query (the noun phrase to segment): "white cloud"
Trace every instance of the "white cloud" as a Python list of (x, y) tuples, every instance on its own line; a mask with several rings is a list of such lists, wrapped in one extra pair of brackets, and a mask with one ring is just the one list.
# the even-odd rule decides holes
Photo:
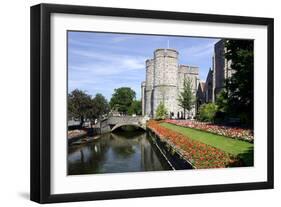
[[(162, 45), (166, 46), (167, 38), (153, 38), (148, 40), (149, 44), (142, 44), (147, 39), (135, 38), (138, 40), (129, 44), (125, 42), (132, 37), (126, 36), (116, 36), (99, 39), (85, 37), (81, 38), (69, 39), (70, 48), (69, 53), (69, 84), (70, 90), (77, 88), (88, 91), (89, 93), (93, 95), (98, 92), (102, 93), (109, 99), (111, 96), (114, 89), (123, 86), (127, 86), (132, 88), (136, 91), (138, 98), (140, 95), (140, 85), (141, 81), (145, 80), (145, 60), (152, 57), (153, 49), (160, 47)], [(178, 47), (182, 61), (180, 60), (181, 64), (195, 65), (200, 67), (200, 77), (204, 80), (208, 69), (211, 65), (211, 59), (213, 52), (214, 44), (219, 40), (213, 39), (204, 40), (203, 39), (196, 44), (188, 41), (180, 45), (175, 41), (174, 45)], [(173, 46), (172, 42), (169, 43)]]
[[(140, 87), (138, 84), (144, 79), (145, 67), (145, 57), (139, 56), (133, 56), (121, 54), (100, 52), (93, 51), (71, 50), (71, 57), (79, 60), (84, 59), (81, 62), (77, 61), (69, 65), (69, 81), (70, 91), (76, 88), (79, 88), (87, 91), (93, 95), (98, 92), (103, 92), (106, 98), (110, 98), (114, 89), (125, 85), (131, 87), (135, 90), (138, 90)], [(138, 98), (140, 92), (136, 91)]]
[(73, 56), (74, 55), (82, 57), (86, 57), (87, 61), (83, 63), (75, 65), (72, 65), (70, 69), (72, 69), (78, 72), (91, 72), (91, 70), (93, 74), (100, 75), (112, 75), (126, 72), (131, 71), (140, 70), (144, 70), (145, 66), (145, 57), (137, 56), (131, 56), (120, 54), (106, 53), (100, 52), (100, 53), (92, 51), (72, 50), (71, 52)]
[(199, 58), (201, 58), (212, 55), (214, 50), (214, 46), (215, 42), (213, 43), (212, 41), (212, 43), (196, 45), (197, 46), (193, 46), (182, 49), (182, 55), (185, 57), (191, 58), (190, 57), (198, 59)]

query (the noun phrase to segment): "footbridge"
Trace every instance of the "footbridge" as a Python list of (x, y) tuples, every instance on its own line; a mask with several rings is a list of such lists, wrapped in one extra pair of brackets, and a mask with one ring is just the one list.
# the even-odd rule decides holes
[(120, 127), (125, 126), (135, 126), (143, 129), (146, 130), (146, 122), (148, 119), (147, 117), (141, 116), (111, 116), (102, 120), (101, 119), (100, 125), (101, 133), (111, 132)]

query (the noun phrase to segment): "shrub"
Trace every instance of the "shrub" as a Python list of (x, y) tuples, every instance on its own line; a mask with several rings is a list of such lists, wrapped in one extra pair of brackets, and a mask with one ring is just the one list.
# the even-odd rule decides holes
[(217, 105), (213, 103), (207, 103), (209, 104), (204, 104), (200, 106), (199, 111), (199, 120), (207, 122), (214, 122), (215, 115), (218, 109)]
[(165, 119), (166, 118), (168, 113), (167, 114), (167, 109), (165, 107), (164, 103), (162, 102), (161, 101), (156, 110), (156, 119), (161, 120), (161, 119)]

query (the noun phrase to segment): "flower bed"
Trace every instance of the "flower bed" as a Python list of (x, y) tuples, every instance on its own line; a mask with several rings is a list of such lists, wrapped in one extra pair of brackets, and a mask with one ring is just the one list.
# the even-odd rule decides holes
[(197, 121), (181, 120), (165, 120), (165, 122), (173, 124), (180, 126), (192, 128), (200, 130), (205, 131), (216, 134), (246, 141), (253, 143), (254, 141), (253, 130), (234, 127), (222, 126), (209, 123), (201, 122)]
[(166, 140), (172, 143), (177, 147), (181, 149), (184, 153), (184, 157), (194, 166), (199, 169), (210, 168), (222, 168), (236, 166), (241, 166), (242, 162), (237, 158), (219, 149), (191, 139), (179, 133), (161, 126), (157, 121), (152, 120), (148, 122), (147, 127), (156, 133), (161, 139)]

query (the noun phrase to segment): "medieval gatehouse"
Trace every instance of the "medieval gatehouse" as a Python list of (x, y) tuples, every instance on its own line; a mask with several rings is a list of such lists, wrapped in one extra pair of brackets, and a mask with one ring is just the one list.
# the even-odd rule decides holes
[[(223, 89), (225, 80), (230, 77), (235, 71), (230, 67), (231, 63), (225, 59), (224, 55), (225, 53), (225, 40), (219, 40), (214, 46), (214, 51), (212, 59), (212, 66), (209, 71), (205, 81), (200, 81), (199, 76), (199, 66), (179, 65), (179, 52), (173, 49), (156, 49), (154, 52), (153, 58), (146, 60), (146, 80), (141, 84), (142, 106), (142, 114), (152, 118), (155, 117), (157, 108), (161, 102), (164, 104), (170, 118), (194, 118), (201, 104), (212, 102), (214, 103), (219, 92)], [(180, 93), (183, 89), (183, 85), (185, 78), (192, 82), (191, 83), (192, 92), (196, 98), (196, 102), (190, 111), (184, 115), (184, 109), (179, 106), (178, 99)]]

